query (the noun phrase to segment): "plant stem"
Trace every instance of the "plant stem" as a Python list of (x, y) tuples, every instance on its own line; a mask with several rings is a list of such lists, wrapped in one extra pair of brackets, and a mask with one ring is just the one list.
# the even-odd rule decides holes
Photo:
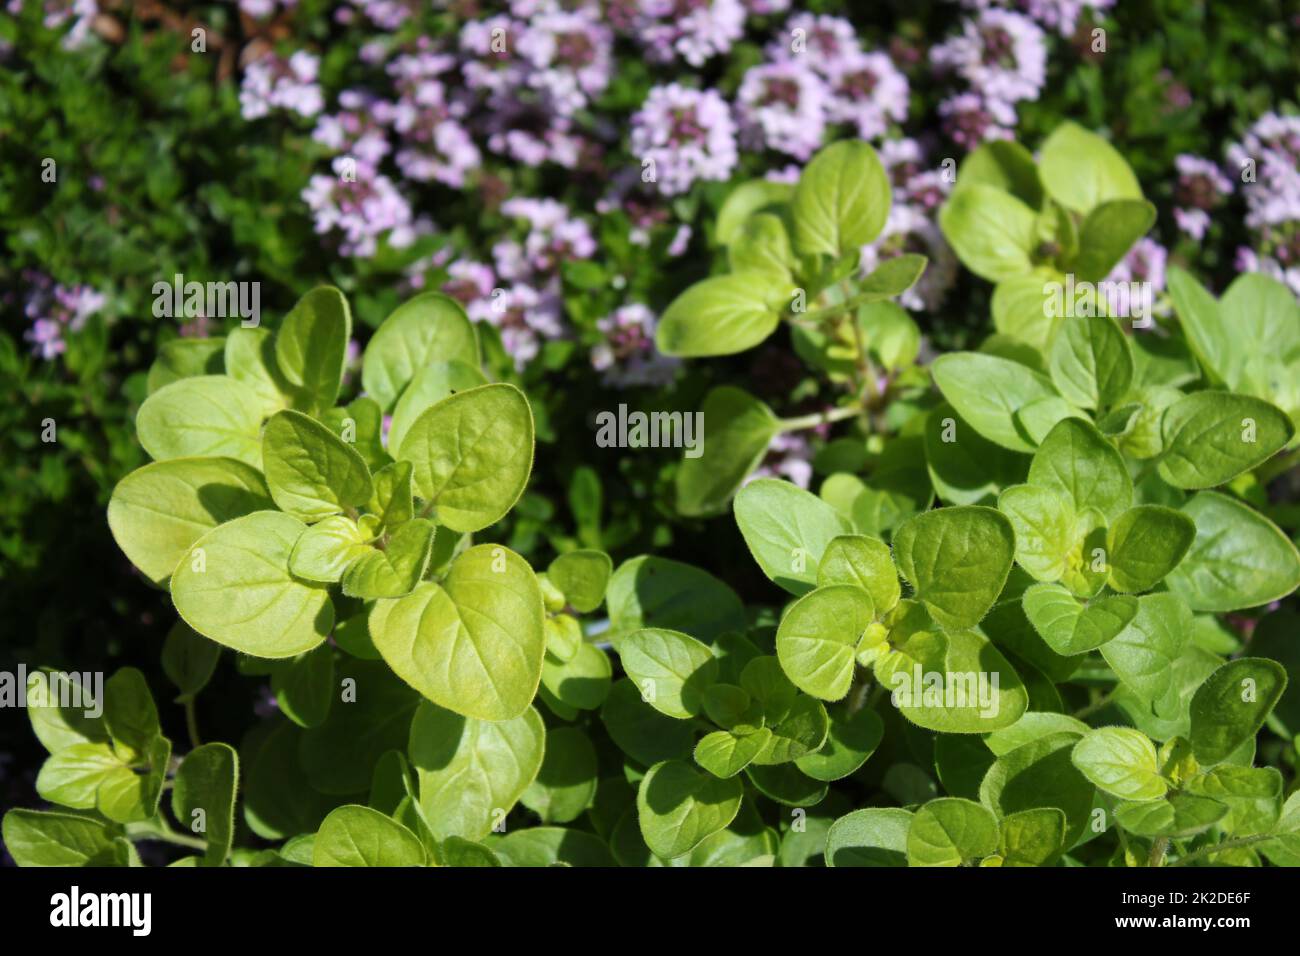
[(781, 431), (788, 431), (813, 428), (825, 423), (829, 423), (846, 420), (859, 416), (862, 412), (861, 408), (845, 407), (833, 408), (826, 411), (794, 418), (787, 418), (780, 421)]
[(1181, 866), (1225, 850), (1247, 846), (1273, 838), (1277, 834), (1269, 833), (1264, 833), (1227, 840), (1213, 846), (1203, 848), (1181, 857), (1168, 865), (1172, 866)]
[(1155, 868), (1161, 867), (1169, 844), (1169, 837), (1159, 837), (1152, 846), (1148, 860), (1148, 866)]
[(1102, 709), (1112, 701), (1120, 689), (1118, 684), (1117, 686), (1096, 700), (1075, 712), (1072, 716), (1077, 719), (1081, 719), (1094, 713)]
[(193, 696), (190, 696), (185, 699), (184, 706), (186, 718), (186, 723), (192, 749), (196, 749), (201, 746), (201, 741), (198, 729), (196, 710)]
[[(206, 841), (198, 838), (189, 836), (172, 830), (166, 823), (160, 820), (137, 825), (128, 825), (127, 836), (137, 840), (156, 840), (201, 851), (205, 851), (208, 847)], [(135, 830), (132, 826), (139, 826)]]

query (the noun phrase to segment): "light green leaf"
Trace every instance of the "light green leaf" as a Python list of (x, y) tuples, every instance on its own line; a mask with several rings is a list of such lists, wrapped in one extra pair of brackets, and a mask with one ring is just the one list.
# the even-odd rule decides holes
[(19, 866), (48, 866), (76, 867), (121, 865), (108, 828), (103, 822), (89, 817), (64, 813), (14, 809), (4, 814), (2, 830), (3, 841), (8, 852)]
[(612, 667), (608, 656), (592, 644), (580, 644), (570, 661), (562, 661), (548, 653), (544, 658), (540, 691), (549, 706), (558, 703), (574, 710), (595, 710), (603, 704), (610, 690)]
[(986, 439), (1014, 452), (1033, 453), (1035, 446), (1016, 425), (1015, 414), (1033, 401), (1057, 396), (1056, 389), (1048, 378), (1015, 361), (991, 355), (969, 352), (953, 352), (939, 357), (931, 365), (933, 377), (944, 397), (970, 426)]
[(425, 411), (411, 427), (402, 444), (401, 457), (414, 465), (414, 484), (421, 497), (434, 505), (435, 522), (461, 532), (477, 531), (492, 525), (508, 512), (521, 495), (531, 473), (534, 448), (534, 428), (531, 407), (521, 391), (509, 384), (490, 384), (454, 394)]
[(779, 275), (749, 270), (709, 278), (693, 284), (671, 302), (662, 315), (656, 331), (656, 345), (661, 353), (672, 356), (695, 357), (733, 354), (753, 347), (771, 335), (779, 323), (781, 311), (790, 305), (792, 290), (789, 281)]
[(561, 591), (570, 605), (581, 614), (595, 611), (603, 601), (613, 567), (610, 557), (602, 551), (590, 549), (579, 549), (559, 555), (548, 567), (547, 576)]
[(1125, 595), (1105, 596), (1082, 603), (1060, 584), (1038, 583), (1024, 591), (1023, 602), (1025, 613), (1040, 636), (1057, 654), (1068, 655), (1082, 654), (1099, 647), (1118, 636), (1137, 614), (1139, 604), (1136, 598)]
[(1039, 170), (1044, 187), (1053, 198), (1074, 212), (1086, 214), (1105, 201), (1116, 199), (1142, 199), (1141, 189), (1130, 167), (1116, 149), (1101, 137), (1071, 122), (1065, 122), (1058, 126), (1042, 145), (1039, 162)]
[(1159, 772), (1155, 747), (1147, 736), (1139, 731), (1124, 727), (1102, 727), (1090, 731), (1073, 748), (1071, 758), (1074, 766), (1100, 789), (1121, 799), (1142, 801), (1158, 799), (1166, 793), (1168, 786)]
[(351, 518), (341, 515), (332, 515), (308, 527), (298, 539), (289, 557), (289, 571), (296, 577), (319, 583), (338, 583), (348, 566), (374, 550), (368, 545), (368, 537)]
[(822, 149), (805, 168), (795, 189), (791, 205), (795, 244), (802, 256), (828, 255), (833, 259), (858, 253), (860, 247), (873, 241), (883, 229), (891, 204), (890, 181), (874, 149), (861, 141), (842, 141)]
[(689, 852), (710, 835), (723, 829), (734, 819), (740, 808), (744, 785), (736, 778), (723, 779), (699, 772), (688, 762), (673, 760), (654, 765), (642, 780), (637, 793), (637, 810), (641, 833), (649, 849), (662, 859), (671, 859)]
[(490, 847), (505, 866), (524, 867), (544, 867), (557, 866), (610, 868), (616, 865), (607, 845), (598, 837), (585, 831), (560, 827), (532, 827), (513, 831), (501, 837), (491, 837)]
[(716, 222), (715, 235), (718, 243), (725, 246), (734, 242), (740, 237), (742, 225), (752, 216), (764, 210), (777, 210), (789, 201), (794, 191), (794, 185), (760, 178), (747, 181), (737, 186), (729, 192), (719, 211)]
[(735, 238), (727, 247), (728, 261), (731, 272), (752, 271), (783, 275), (788, 275), (794, 260), (789, 237), (782, 221), (778, 216), (768, 213), (759, 213), (749, 217), (743, 224)]
[(1123, 513), (1108, 531), (1107, 550), (1110, 567), (1110, 586), (1120, 592), (1137, 592), (1150, 590), (1166, 577), (1178, 564), (1191, 546), (1196, 534), (1196, 524), (1182, 512), (1158, 505), (1140, 505)]
[(378, 601), (370, 613), (369, 628), (376, 647), (393, 670), (427, 698), (454, 711), (483, 720), (509, 720), (525, 712), (539, 685), (545, 646), (542, 595), (531, 567), (517, 554), (501, 546), (484, 544), (468, 549), (456, 559), (442, 585), (423, 581), (407, 597)]
[(826, 700), (839, 700), (848, 692), (855, 670), (855, 649), (861, 636), (876, 615), (872, 599), (865, 590), (851, 585), (829, 585), (809, 592), (789, 607), (779, 625), (776, 640), (777, 654), (783, 669), (797, 687), (810, 695)]
[(779, 429), (779, 420), (767, 405), (741, 389), (723, 385), (711, 390), (705, 397), (700, 413), (703, 417), (702, 453), (695, 457), (684, 457), (675, 479), (677, 508), (681, 514), (691, 516), (711, 515), (723, 511), (744, 480), (758, 466)]
[(880, 744), (884, 733), (883, 721), (872, 710), (863, 709), (846, 717), (832, 716), (826, 741), (819, 750), (798, 758), (795, 762), (801, 772), (817, 781), (830, 782), (849, 776), (865, 763)]
[(224, 364), (226, 374), (253, 392), (265, 415), (270, 415), (284, 408), (307, 403), (303, 392), (292, 385), (280, 370), (276, 356), (274, 335), (269, 329), (238, 327), (231, 330), (225, 341)]
[(1132, 482), (1119, 454), (1091, 424), (1078, 419), (1070, 418), (1058, 423), (1042, 442), (1030, 465), (1029, 484), (1054, 488), (1064, 493), (1073, 502), (1077, 513), (1094, 507), (1110, 522), (1115, 521), (1132, 503), (1133, 491)]
[(970, 863), (995, 852), (998, 847), (998, 822), (987, 808), (970, 800), (949, 797), (930, 801), (916, 811), (910, 823), (906, 846), (909, 866), (958, 866)]
[(1300, 583), (1300, 551), (1277, 526), (1244, 503), (1219, 493), (1205, 491), (1194, 496), (1179, 509), (1195, 522), (1197, 531), (1192, 546), (1178, 566), (1165, 578), (1168, 588), (1182, 597), (1194, 611), (1226, 612), (1263, 605), (1289, 595)]
[(597, 791), (597, 755), (589, 737), (577, 727), (553, 727), (547, 734), (543, 761), (536, 777), (520, 798), (522, 804), (537, 813), (545, 824), (574, 822), (591, 804)]
[(994, 283), (1028, 273), (1034, 267), (1032, 257), (1037, 245), (1036, 217), (1034, 211), (1013, 195), (986, 184), (975, 182), (956, 187), (940, 212), (939, 221), (942, 232), (963, 264), (978, 276)]
[(612, 635), (650, 625), (677, 630), (687, 629), (702, 640), (711, 641), (728, 631), (743, 631), (746, 626), (744, 610), (739, 599), (731, 588), (709, 573), (694, 566), (655, 556), (639, 556), (621, 564), (610, 580), (606, 595)]
[(1054, 488), (1023, 484), (1006, 488), (998, 498), (998, 509), (1011, 523), (1015, 536), (1015, 560), (1037, 581), (1052, 582), (1060, 580), (1070, 568), (1070, 560), (1078, 545), (1078, 523), (1072, 502), (1061, 492)]
[(967, 628), (976, 625), (996, 600), (1011, 569), (1014, 551), (1014, 534), (1010, 522), (995, 509), (979, 506), (958, 506), (930, 511), (912, 518), (899, 527), (894, 537), (895, 558), (902, 575), (913, 587), (917, 598), (941, 626), (952, 629)]
[(1186, 838), (1207, 830), (1226, 815), (1228, 809), (1226, 805), (1216, 800), (1188, 793), (1176, 793), (1164, 799), (1131, 803), (1122, 803), (1115, 808), (1115, 820), (1125, 830), (1138, 836), (1149, 838), (1161, 837)]
[(1110, 199), (1097, 205), (1086, 215), (1079, 232), (1079, 254), (1074, 258), (1073, 268), (1081, 281), (1095, 282), (1105, 279), (1135, 243), (1146, 234), (1155, 222), (1156, 210), (1152, 203), (1139, 199)]
[(794, 698), (788, 709), (778, 718), (769, 715), (766, 729), (771, 731), (771, 737), (755, 757), (753, 763), (759, 766), (771, 766), (795, 761), (803, 756), (817, 752), (824, 746), (829, 730), (829, 721), (824, 707), (821, 702), (801, 694)]
[(1283, 779), (1281, 773), (1274, 767), (1241, 767), (1224, 764), (1214, 768), (1189, 780), (1186, 787), (1188, 793), (1211, 798), (1226, 805), (1230, 810), (1220, 823), (1226, 832), (1238, 837), (1253, 835), (1270, 831), (1278, 821), (1282, 810)]
[(1100, 648), (1102, 656), (1121, 681), (1150, 704), (1163, 700), (1173, 687), (1173, 664), (1179, 657), (1193, 626), (1191, 611), (1177, 594), (1164, 592), (1139, 596), (1137, 613), (1118, 635)]
[(315, 420), (297, 411), (285, 410), (276, 414), (267, 422), (263, 435), (262, 458), (271, 495), (280, 509), (309, 523), (367, 503), (373, 491), (370, 473), (360, 454)]
[(1024, 479), (1028, 465), (1026, 458), (986, 439), (957, 414), (950, 404), (945, 403), (932, 410), (926, 419), (924, 443), (928, 474), (939, 498), (947, 504), (964, 505), (988, 503), (1003, 489)]
[(1082, 835), (1089, 821), (1096, 789), (1074, 766), (1070, 759), (1072, 748), (1080, 737), (1075, 732), (1057, 732), (1038, 738), (998, 757), (980, 785), (980, 802), (1002, 817), (1025, 810), (1043, 807), (1056, 807), (1066, 815), (1067, 828), (1063, 846), (1071, 846)]
[(1241, 746), (1255, 736), (1269, 713), (1285, 691), (1287, 680), (1286, 670), (1279, 663), (1263, 658), (1239, 658), (1226, 663), (1213, 672), (1196, 691), (1190, 703), (1191, 728), (1190, 737), (1195, 757), (1203, 767), (1224, 762)]
[(443, 839), (453, 835), (480, 841), (509, 811), (538, 775), (543, 759), (546, 733), (541, 717), (531, 706), (515, 717), (501, 721), (487, 721), (459, 715), (425, 702), (420, 706), (411, 725), (409, 754), (418, 776), (421, 809), (436, 838)]
[(842, 535), (834, 538), (828, 543), (818, 565), (817, 580), (818, 587), (840, 584), (856, 586), (866, 592), (872, 602), (875, 616), (882, 616), (896, 605), (901, 595), (901, 586), (889, 547), (882, 540), (862, 535)]
[(659, 628), (644, 628), (618, 636), (615, 646), (624, 669), (640, 690), (645, 701), (666, 716), (684, 719), (699, 715), (702, 711), (704, 691), (717, 679), (717, 663), (709, 647), (683, 633)]
[(731, 778), (747, 767), (770, 740), (771, 732), (764, 727), (751, 733), (741, 734), (725, 730), (715, 731), (705, 735), (696, 746), (694, 753), (695, 762), (718, 778)]
[(317, 408), (326, 409), (334, 405), (339, 393), (346, 359), (347, 344), (351, 336), (352, 319), (347, 300), (338, 289), (327, 285), (312, 290), (302, 297), (285, 317), (275, 337), (275, 355), (280, 372), (291, 384), (303, 390)]
[(261, 438), (262, 408), (253, 394), (242, 384), (225, 375), (206, 375), (181, 379), (151, 394), (141, 406), (136, 418), (136, 430), (141, 446), (157, 461), (195, 457), (234, 458), (256, 468), (261, 468)]
[(54, 753), (42, 765), (35, 784), (37, 793), (45, 800), (75, 809), (95, 809), (97, 791), (108, 779), (125, 774), (128, 780), (135, 775), (107, 743), (87, 743), (73, 744)]
[(895, 808), (868, 808), (854, 811), (836, 820), (828, 833), (825, 859), (827, 867), (901, 867), (907, 865), (907, 840), (913, 814), (906, 810)]
[(411, 519), (414, 514), (412, 491), (413, 468), (409, 461), (396, 461), (382, 468), (373, 475), (374, 492), (367, 506), (369, 512), (379, 518), (382, 526), (391, 529), (396, 527)]
[(1055, 338), (1050, 355), (1050, 368), (1052, 381), (1066, 399), (1083, 408), (1095, 409), (1111, 406), (1126, 395), (1133, 381), (1135, 366), (1128, 340), (1114, 319), (1102, 317), (1081, 317), (1066, 320)]
[(1252, 397), (1215, 391), (1201, 391), (1185, 396), (1166, 409), (1162, 422), (1164, 453), (1159, 464), (1160, 476), (1175, 487), (1197, 489), (1216, 487), (1259, 465), (1288, 444), (1294, 434), (1294, 426), (1284, 412), (1265, 401)]
[(209, 743), (196, 748), (186, 755), (176, 772), (172, 796), (173, 813), (180, 823), (208, 844), (200, 865), (221, 866), (230, 850), (234, 834), (234, 809), (239, 780), (239, 759), (234, 749), (223, 743)]
[(846, 521), (829, 505), (814, 495), (789, 482), (772, 479), (758, 479), (745, 486), (736, 497), (734, 508), (737, 523), (751, 553), (769, 579), (791, 593), (800, 595), (812, 589), (817, 579), (818, 565), (827, 546), (832, 539), (851, 530)]
[(391, 535), (384, 549), (369, 547), (347, 567), (341, 578), (343, 593), (348, 596), (372, 600), (383, 598), (399, 598), (412, 592), (423, 576), (428, 566), (435, 533), (434, 526), (426, 519), (414, 518), (399, 526)]
[(456, 393), (487, 384), (488, 380), (476, 366), (455, 360), (435, 362), (418, 369), (394, 407), (388, 435), (388, 449), (398, 458), (405, 437), (414, 423), (425, 411), (444, 399)]
[(196, 631), (224, 645), (256, 657), (271, 658), (293, 657), (320, 644), (328, 635), (334, 624), (334, 610), (326, 589), (302, 583), (292, 577), (288, 569), (289, 555), (306, 526), (293, 516), (263, 510), (222, 524), (199, 539), (174, 572), (171, 593), (180, 616)]
[(647, 766), (666, 760), (689, 758), (694, 741), (694, 729), (690, 723), (664, 716), (643, 701), (640, 690), (630, 679), (622, 678), (613, 683), (601, 709), (601, 720), (614, 743), (637, 763)]
[(404, 867), (425, 865), (426, 857), (424, 847), (414, 833), (384, 814), (365, 806), (350, 804), (334, 809), (322, 822), (313, 845), (313, 865), (317, 867)]
[(400, 306), (384, 320), (368, 344), (363, 358), (362, 383), (365, 392), (379, 403), (384, 412), (391, 413), (403, 391), (420, 370), (438, 362), (461, 362), (475, 368), (479, 367), (479, 349), (474, 329), (461, 306), (455, 299), (437, 292), (419, 294)]
[(1064, 848), (1063, 844), (1067, 822), (1064, 813), (1056, 808), (1036, 808), (1006, 815), (1000, 822), (999, 846), (998, 850), (1003, 866), (1047, 866), (1054, 862)]
[(242, 462), (227, 458), (178, 458), (146, 465), (128, 474), (115, 487), (108, 506), (108, 524), (116, 542), (131, 562), (156, 584), (164, 585), (188, 550), (205, 532), (225, 522), (273, 506), (266, 483), (258, 471)]
[(226, 346), (226, 339), (221, 337), (209, 338), (176, 338), (162, 344), (159, 348), (157, 357), (149, 369), (146, 382), (148, 394), (183, 378), (204, 375), (221, 375), (225, 370), (223, 356)]

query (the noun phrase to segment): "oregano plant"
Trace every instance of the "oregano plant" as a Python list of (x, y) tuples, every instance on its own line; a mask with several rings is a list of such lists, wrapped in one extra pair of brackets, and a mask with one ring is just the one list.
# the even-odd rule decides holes
[[(240, 328), (203, 350), (173, 350), (155, 365), (136, 419), (139, 443), (153, 460), (120, 480), (108, 504), (107, 522), (120, 548), (176, 619), (160, 652), (190, 739), (168, 740), (144, 674), (125, 667), (78, 703), (31, 707), (32, 730), (49, 753), (36, 788), (57, 810), (12, 809), (3, 819), (4, 844), (20, 865), (139, 865), (160, 842), (180, 866), (1029, 866), (1300, 865), (1300, 799), (1295, 788), (1294, 615), (1267, 609), (1300, 586), (1300, 551), (1270, 516), (1268, 485), (1294, 461), (1299, 305), (1271, 280), (1242, 276), (1218, 300), (1188, 273), (1174, 272), (1169, 296), (1135, 317), (1090, 293), (1151, 224), (1152, 211), (1125, 160), (1100, 137), (1067, 123), (1032, 153), (1012, 141), (977, 148), (960, 167), (940, 221), (959, 259), (992, 288), (993, 332), (974, 349), (927, 356), (920, 326), (894, 301), (923, 275), (925, 257), (897, 249), (864, 275), (861, 250), (881, 236), (891, 205), (889, 176), (869, 144), (838, 142), (811, 158), (795, 185), (753, 180), (730, 191), (714, 222), (719, 268), (671, 302), (656, 332), (662, 352), (698, 360), (788, 341), (823, 400), (821, 410), (784, 416), (743, 388), (721, 383), (703, 395), (704, 453), (683, 459), (672, 482), (678, 518), (736, 538), (754, 565), (697, 567), (656, 553), (612, 555), (573, 539), (542, 569), (497, 540), (532, 476), (537, 425), (529, 398), (482, 362), (479, 330), (453, 298), (426, 292), (398, 307), (368, 338), (355, 396), (345, 374), (353, 316), (339, 289), (313, 289), (274, 328)], [(220, 666), (267, 682), (276, 714), (238, 740), (205, 743), (196, 704)], [(778, 434), (815, 428), (825, 437), (810, 488), (755, 472)], [(68, 675), (33, 673), (29, 692), (50, 694)], [(1246, 641), (1226, 615), (1260, 618)]]

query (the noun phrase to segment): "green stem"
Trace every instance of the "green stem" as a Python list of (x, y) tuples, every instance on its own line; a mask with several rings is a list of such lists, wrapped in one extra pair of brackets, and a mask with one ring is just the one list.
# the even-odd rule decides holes
[(850, 407), (832, 408), (826, 411), (798, 417), (782, 419), (780, 423), (781, 431), (788, 431), (812, 428), (822, 424), (846, 420), (862, 415), (862, 409)]
[(194, 696), (188, 696), (184, 702), (187, 729), (192, 749), (196, 749), (201, 746), (201, 742), (198, 727)]
[(1106, 707), (1115, 698), (1120, 688), (1118, 684), (1117, 686), (1096, 700), (1084, 707), (1076, 711), (1072, 716), (1078, 719), (1082, 719)]
[(205, 852), (207, 848), (206, 841), (195, 837), (191, 837), (173, 830), (164, 822), (160, 820), (141, 824), (127, 824), (127, 836), (137, 840), (155, 840)]
[(1148, 860), (1148, 867), (1157, 868), (1162, 866), (1169, 843), (1169, 837), (1159, 837), (1152, 846)]
[(1182, 866), (1225, 850), (1243, 847), (1274, 838), (1277, 834), (1265, 833), (1231, 839), (1215, 845), (1203, 848), (1181, 857), (1168, 865), (1172, 866)]

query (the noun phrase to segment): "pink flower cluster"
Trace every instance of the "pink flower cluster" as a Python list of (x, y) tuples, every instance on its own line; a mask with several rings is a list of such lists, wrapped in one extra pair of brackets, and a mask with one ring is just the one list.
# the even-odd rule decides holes
[(84, 285), (62, 286), (47, 275), (29, 270), (23, 273), (23, 278), (29, 287), (23, 312), (31, 322), (31, 328), (24, 333), (24, 337), (31, 345), (33, 353), (48, 361), (66, 351), (65, 332), (76, 332), (82, 328), (89, 317), (103, 308), (108, 300), (104, 294)]
[(949, 73), (965, 81), (971, 89), (952, 96), (939, 106), (945, 132), (957, 144), (970, 149), (987, 140), (1011, 138), (1015, 120), (1014, 106), (1019, 100), (1036, 100), (1046, 80), (1046, 47), (1042, 29), (1028, 16), (987, 5), (973, 17), (963, 21), (961, 33), (930, 49), (930, 61), (939, 71)]
[(285, 58), (272, 54), (268, 54), (249, 64), (245, 69), (239, 96), (242, 116), (249, 121), (267, 116), (274, 110), (284, 110), (310, 118), (319, 113), (324, 107), (323, 95), (318, 80), (319, 56), (300, 50)]
[(1259, 118), (1247, 131), (1241, 142), (1232, 144), (1227, 151), (1229, 173), (1240, 180), (1247, 211), (1245, 222), (1254, 234), (1253, 247), (1242, 247), (1237, 252), (1238, 269), (1266, 273), (1283, 282), (1300, 296), (1300, 116), (1284, 116), (1271, 112)]

